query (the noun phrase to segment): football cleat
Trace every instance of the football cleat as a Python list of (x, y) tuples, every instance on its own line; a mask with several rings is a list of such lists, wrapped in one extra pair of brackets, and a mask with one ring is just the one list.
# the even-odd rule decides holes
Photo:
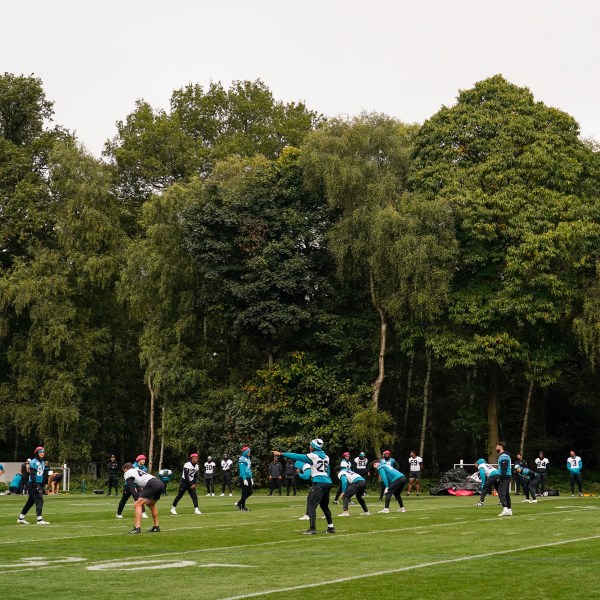
[(142, 518), (148, 518), (148, 517), (147, 513), (143, 512), (142, 513)]
[(37, 525), (49, 525), (50, 523), (42, 519), (38, 519), (40, 520), (37, 520)]
[(152, 528), (147, 531), (149, 532), (160, 532), (160, 527), (158, 526), (153, 526)]
[(335, 534), (336, 532), (334, 527), (328, 527), (325, 532), (327, 534)]
[(313, 535), (317, 534), (317, 530), (315, 529), (310, 529), (308, 530), (303, 532), (304, 535)]
[(141, 532), (141, 528), (139, 527), (135, 527), (128, 533), (133, 534), (140, 534)]
[(360, 516), (370, 516), (370, 512), (368, 511), (366, 512), (360, 513)]
[(29, 525), (29, 522), (25, 520), (27, 519), (22, 518), (18, 518), (17, 523), (18, 524), (25, 525)]
[(406, 511), (405, 507), (399, 507), (401, 508), (397, 509), (397, 512), (402, 512), (402, 513), (406, 512)]
[(123, 516), (120, 514), (116, 514), (116, 518), (119, 519), (123, 519)]
[(195, 509), (194, 513), (198, 515), (201, 515), (202, 514), (200, 510), (198, 509), (200, 508), (195, 508)]
[(378, 512), (382, 514), (387, 514), (389, 513), (389, 509), (387, 508), (385, 508), (381, 510)]
[(338, 515), (341, 517), (349, 517), (350, 515), (351, 514), (347, 511), (344, 511)]
[(484, 506), (484, 503), (480, 501), (476, 503), (473, 505), (477, 507)]
[(309, 516), (305, 514), (305, 515), (299, 518), (299, 520), (310, 520), (310, 517)]
[(178, 514), (175, 507), (173, 505), (170, 510), (170, 512), (172, 515), (176, 515)]

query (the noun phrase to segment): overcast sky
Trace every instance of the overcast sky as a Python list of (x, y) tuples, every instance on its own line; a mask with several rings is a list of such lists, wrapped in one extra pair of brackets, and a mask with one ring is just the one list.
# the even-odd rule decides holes
[(116, 133), (115, 122), (132, 112), (136, 99), (143, 98), (156, 108), (168, 109), (171, 91), (192, 82), (206, 86), (212, 81), (220, 81), (227, 87), (233, 80), (262, 79), (280, 101), (304, 101), (308, 107), (328, 115), (355, 115), (364, 110), (384, 112), (407, 122), (422, 122), (444, 105), (453, 105), (458, 91), (499, 72), (515, 84), (529, 87), (537, 99), (568, 112), (580, 123), (582, 135), (600, 140), (600, 0), (310, 0), (108, 0), (29, 0), (2, 2), (0, 42), (0, 71), (18, 74), (34, 74), (42, 79), (47, 97), (55, 102), (55, 122), (73, 131), (92, 153), (99, 155), (105, 140)]

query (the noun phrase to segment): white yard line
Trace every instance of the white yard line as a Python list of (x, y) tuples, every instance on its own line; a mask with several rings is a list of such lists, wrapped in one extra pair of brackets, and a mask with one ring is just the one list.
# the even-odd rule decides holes
[(320, 582), (269, 590), (247, 594), (224, 598), (223, 600), (238, 600), (269, 595), (277, 593), (290, 592), (336, 584), (368, 578), (376, 577), (442, 565), (480, 559), (533, 550), (567, 544), (588, 541), (595, 539), (600, 539), (600, 535), (586, 537), (523, 547), (512, 549), (465, 556), (449, 559), (427, 562), (414, 565), (370, 573), (339, 578)]

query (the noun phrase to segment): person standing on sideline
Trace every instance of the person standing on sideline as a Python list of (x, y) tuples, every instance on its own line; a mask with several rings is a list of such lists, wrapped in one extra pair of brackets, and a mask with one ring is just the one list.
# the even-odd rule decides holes
[(497, 485), (500, 474), (499, 469), (489, 464), (482, 458), (478, 459), (476, 464), (478, 469), (479, 476), (481, 480), (481, 487), (480, 500), (474, 506), (484, 506), (484, 501), (486, 496), (491, 494), (493, 489), (497, 489)]
[(251, 461), (250, 457), (251, 453), (251, 448), (247, 446), (242, 448), (242, 453), (238, 460), (239, 474), (241, 489), (241, 499), (234, 505), (241, 511), (247, 511), (251, 510), (246, 507), (246, 500), (252, 495), (254, 484), (251, 466)]
[(207, 490), (207, 496), (214, 496), (214, 479), (216, 464), (213, 460), (211, 456), (207, 456), (207, 460), (204, 464), (204, 475), (205, 483)]
[(118, 493), (118, 487), (119, 477), (121, 470), (120, 466), (116, 458), (115, 454), (111, 454), (109, 462), (107, 464), (108, 492), (108, 496), (112, 496), (111, 491), (114, 487), (115, 493), (115, 497)]
[(233, 463), (226, 453), (221, 461), (222, 481), (222, 492), (219, 496), (225, 496), (226, 487), (228, 488), (230, 498), (232, 495), (232, 483), (231, 468)]
[(545, 485), (549, 461), (544, 455), (544, 451), (540, 451), (537, 458), (535, 460), (536, 469), (540, 477), (540, 493), (542, 496), (545, 495)]
[(178, 493), (173, 502), (170, 510), (170, 514), (177, 515), (176, 507), (178, 503), (187, 491), (192, 499), (195, 514), (202, 514), (198, 506), (197, 487), (199, 472), (199, 457), (197, 453), (193, 453), (189, 456), (190, 460), (184, 464)]
[(496, 446), (496, 450), (499, 455), (498, 462), (498, 468), (500, 472), (497, 488), (500, 502), (503, 507), (502, 512), (497, 516), (512, 516), (512, 511), (510, 493), (510, 486), (512, 471), (512, 463), (510, 455), (506, 450), (506, 446), (505, 442), (498, 442)]
[(283, 469), (281, 463), (278, 459), (279, 458), (274, 456), (272, 461), (269, 465), (268, 469), (269, 483), (269, 496), (272, 496), (275, 489), (278, 489), (280, 497), (282, 494), (282, 489), (281, 482), (283, 473)]
[(409, 479), (408, 484), (407, 495), (409, 497), (414, 485), (416, 488), (416, 495), (419, 496), (420, 494), (420, 480), (423, 461), (421, 457), (417, 455), (415, 451), (411, 451), (408, 461), (409, 463)]
[[(136, 491), (135, 495), (131, 493), (129, 486), (124, 485), (121, 499), (120, 499), (117, 511), (116, 518), (121, 519), (123, 518), (122, 513), (129, 498), (133, 496), (135, 502), (138, 498), (137, 488), (134, 485), (133, 489)], [(145, 465), (146, 456), (142, 454), (139, 454), (132, 466), (138, 470), (147, 473), (148, 469)], [(142, 512), (142, 517), (147, 518), (146, 512)]]
[(363, 510), (360, 516), (369, 516), (370, 514), (367, 506), (363, 498), (367, 483), (364, 478), (346, 467), (339, 470), (339, 476), (343, 493), (342, 499), (343, 501), (343, 511), (339, 516), (343, 517), (350, 516), (349, 510), (349, 506), (352, 496), (356, 495), (356, 498)]
[(362, 477), (368, 482), (369, 472), (369, 461), (364, 452), (360, 452), (358, 456), (354, 459), (355, 467), (353, 471)]
[(309, 465), (312, 484), (307, 502), (310, 526), (303, 534), (312, 535), (317, 534), (316, 525), (316, 509), (319, 505), (324, 514), (328, 524), (326, 533), (331, 534), (335, 533), (335, 530), (329, 505), (330, 492), (332, 485), (330, 474), (330, 469), (329, 458), (323, 450), (323, 439), (316, 438), (312, 440), (309, 445), (309, 453), (305, 454), (300, 454), (288, 452), (281, 452), (273, 450), (274, 456), (282, 456)]
[(128, 533), (133, 534), (141, 534), (141, 526), (142, 512), (145, 505), (149, 506), (153, 520), (153, 526), (148, 532), (160, 532), (158, 513), (156, 502), (161, 498), (164, 488), (162, 482), (156, 477), (147, 472), (135, 467), (130, 463), (125, 463), (122, 468), (124, 473), (125, 485), (129, 490), (130, 495), (135, 495), (138, 489), (142, 489), (134, 503), (134, 528)]
[[(537, 489), (540, 483), (540, 479), (539, 474), (531, 470), (527, 467), (523, 467), (520, 465), (515, 465), (514, 469), (517, 474), (523, 478), (523, 491), (526, 498), (522, 502), (537, 503)], [(531, 500), (529, 497), (531, 493)]]
[[(343, 454), (339, 467), (340, 471), (342, 469), (352, 470), (351, 467), (350, 456), (350, 452), (346, 451)], [(336, 492), (335, 497), (333, 501), (334, 504), (338, 504), (340, 495), (343, 493), (341, 478), (340, 483)]]
[(37, 525), (45, 525), (50, 524), (42, 517), (44, 500), (43, 497), (43, 486), (45, 463), (45, 450), (42, 446), (35, 448), (35, 457), (29, 462), (28, 498), (17, 520), (17, 524), (27, 525), (29, 524), (25, 517), (30, 508), (35, 504), (36, 508)]
[(521, 491), (521, 487), (525, 488), (525, 483), (522, 478), (521, 471), (516, 472), (516, 466), (520, 466), (522, 468), (528, 468), (528, 462), (523, 459), (522, 453), (518, 453), (516, 456), (516, 461), (514, 462), (513, 469), (515, 473), (516, 495), (520, 495)]
[(575, 482), (577, 483), (580, 497), (583, 496), (582, 491), (582, 480), (581, 476), (582, 464), (582, 459), (578, 456), (576, 454), (574, 450), (570, 450), (570, 455), (567, 459), (567, 468), (569, 472), (570, 476), (570, 481), (571, 495), (573, 498), (575, 494), (574, 489)]
[(296, 478), (296, 470), (294, 466), (294, 461), (287, 459), (283, 475), (286, 488), (286, 495), (289, 496), (290, 494), (290, 486), (293, 491), (293, 496), (296, 496), (297, 491)]
[(394, 496), (399, 504), (399, 508), (397, 512), (405, 512), (405, 508), (401, 497), (401, 493), (407, 481), (405, 475), (392, 467), (389, 462), (373, 461), (373, 466), (379, 473), (381, 479), (385, 485), (385, 508), (378, 512), (385, 514), (389, 513), (389, 506), (392, 495)]
[[(382, 452), (382, 457), (379, 462), (389, 463), (393, 468), (398, 469), (398, 464), (396, 460), (391, 457), (391, 450), (386, 450)], [(379, 502), (383, 501), (385, 486), (380, 476), (380, 489)]]

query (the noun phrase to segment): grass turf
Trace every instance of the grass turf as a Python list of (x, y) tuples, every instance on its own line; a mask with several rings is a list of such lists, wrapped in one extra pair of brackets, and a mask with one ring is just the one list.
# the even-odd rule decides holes
[(486, 507), (474, 508), (475, 497), (405, 497), (406, 513), (392, 512), (388, 515), (376, 514), (382, 507), (373, 495), (366, 498), (372, 516), (359, 517), (360, 506), (351, 506), (351, 518), (338, 518), (341, 507), (332, 505), (337, 535), (324, 535), (325, 521), (318, 518), (319, 536), (302, 536), (308, 522), (297, 520), (304, 512), (306, 496), (289, 497), (254, 495), (247, 503), (252, 512), (240, 513), (232, 506), (237, 497), (200, 497), (201, 516), (195, 515), (188, 496), (179, 503), (177, 516), (169, 515), (172, 494), (158, 502), (162, 531), (157, 534), (145, 533), (152, 525), (151, 518), (142, 520), (142, 535), (128, 535), (134, 521), (131, 501), (125, 510), (123, 520), (114, 519), (118, 498), (73, 494), (45, 498), (44, 515), (50, 526), (36, 526), (34, 509), (28, 516), (30, 527), (15, 524), (25, 498), (10, 496), (0, 498), (0, 561), (3, 599), (33, 597), (43, 590), (60, 599), (105, 598), (134, 593), (144, 598), (231, 598), (258, 597), (304, 599), (324, 596), (346, 600), (405, 595), (416, 598), (515, 598), (531, 595), (537, 599), (599, 597), (598, 557), (600, 553), (600, 498), (546, 498), (533, 505), (520, 502), (523, 496), (513, 496), (513, 517), (500, 518), (496, 497), (487, 498)]

